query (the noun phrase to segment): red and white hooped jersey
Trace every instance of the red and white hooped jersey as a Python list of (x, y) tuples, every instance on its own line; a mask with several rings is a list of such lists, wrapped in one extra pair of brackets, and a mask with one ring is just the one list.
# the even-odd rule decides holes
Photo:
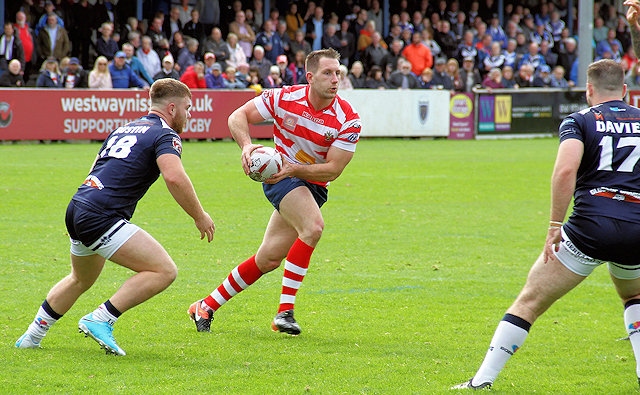
[[(359, 140), (361, 128), (361, 121), (357, 113), (346, 100), (336, 96), (330, 105), (320, 110), (315, 110), (308, 101), (308, 85), (295, 85), (276, 89), (264, 90), (262, 94), (254, 99), (254, 103), (265, 120), (274, 119), (274, 142), (277, 150), (283, 154), (285, 158), (291, 162), (301, 164), (314, 164), (325, 163), (329, 148), (333, 146), (351, 152), (355, 152), (356, 144)], [(325, 186), (329, 183), (309, 181)]]

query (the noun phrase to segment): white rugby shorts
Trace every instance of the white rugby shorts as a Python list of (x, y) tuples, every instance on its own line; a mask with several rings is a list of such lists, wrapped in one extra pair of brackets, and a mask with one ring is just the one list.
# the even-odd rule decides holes
[(558, 251), (553, 250), (555, 257), (568, 269), (576, 274), (586, 277), (594, 271), (596, 267), (600, 266), (601, 264), (606, 263), (609, 271), (614, 278), (625, 280), (632, 280), (640, 278), (640, 267), (635, 267), (623, 266), (613, 263), (593, 258), (581, 252), (569, 239), (563, 229), (561, 229), (563, 240), (558, 245)]
[(124, 220), (120, 220), (103, 234), (99, 239), (90, 246), (86, 246), (78, 240), (70, 239), (71, 242), (70, 253), (76, 256), (88, 256), (97, 254), (109, 260), (115, 252), (141, 228), (136, 225), (132, 224)]

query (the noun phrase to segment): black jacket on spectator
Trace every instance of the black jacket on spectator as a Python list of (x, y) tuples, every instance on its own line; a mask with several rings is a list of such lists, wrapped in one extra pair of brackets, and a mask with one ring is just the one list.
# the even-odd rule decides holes
[(344, 32), (340, 31), (335, 34), (339, 40), (347, 42), (343, 47), (342, 42), (338, 51), (341, 56), (341, 60), (349, 60), (349, 65), (356, 51), (356, 47), (355, 36), (350, 32)]
[(191, 20), (185, 24), (182, 31), (183, 35), (191, 37), (196, 39), (201, 42), (205, 37), (204, 26), (199, 22), (196, 24)]
[(170, 78), (174, 79), (179, 81), (180, 77), (178, 73), (175, 69), (171, 69), (170, 73), (166, 73), (163, 67), (160, 71), (153, 76), (153, 80), (156, 81), (160, 79), (169, 78)]
[[(83, 68), (79, 67), (74, 74), (75, 76), (73, 88), (88, 88), (88, 74)], [(66, 87), (66, 84), (69, 77), (69, 71), (68, 69), (62, 72), (62, 87)]]
[(464, 69), (460, 69), (460, 76), (463, 83), (465, 84), (464, 89), (465, 92), (470, 92), (474, 86), (481, 85), (482, 79), (478, 70), (474, 68), (473, 72), (471, 77), (469, 79), (469, 73)]
[(372, 89), (386, 89), (389, 87), (387, 83), (382, 79), (378, 80), (368, 77), (370, 78), (366, 78), (365, 87), (365, 88)]
[(432, 86), (438, 88), (442, 87), (442, 89), (447, 90), (453, 90), (454, 86), (450, 76), (445, 72), (438, 73), (435, 69), (433, 73), (433, 78), (431, 82)]
[(357, 78), (352, 74), (347, 75), (350, 79), (354, 89), (363, 88), (367, 87), (366, 86), (366, 77), (363, 72), (359, 78)]
[(383, 64), (382, 64), (384, 57), (388, 54), (388, 50), (380, 45), (376, 47), (369, 45), (364, 51), (361, 59), (364, 66), (367, 71), (371, 69), (372, 66), (376, 65), (382, 68)]
[[(388, 83), (389, 87), (395, 89), (402, 88), (403, 80), (405, 76), (400, 70), (396, 70), (389, 76)], [(406, 75), (407, 84), (409, 89), (414, 89), (418, 88), (418, 81), (414, 74), (410, 73), (411, 74)]]
[[(21, 65), (21, 69), (24, 70), (25, 66), (25, 62), (24, 51), (22, 44), (18, 36), (14, 35), (12, 41), (11, 58), (7, 59), (4, 53), (0, 56), (0, 71), (7, 70), (8, 65), (9, 61), (15, 59), (19, 60)], [(6, 35), (1, 35), (0, 40), (4, 37)], [(35, 53), (35, 47), (34, 50)]]
[(566, 73), (568, 73), (573, 65), (574, 62), (577, 58), (577, 51), (571, 52), (566, 52), (566, 51), (559, 54), (557, 64), (558, 65), (562, 66), (565, 70)]
[(436, 30), (435, 35), (435, 40), (441, 48), (443, 53), (449, 58), (455, 57), (458, 51), (458, 45), (457, 41), (455, 37), (451, 32), (447, 33), (442, 33)]
[(22, 74), (15, 75), (8, 71), (5, 71), (0, 77), (0, 87), (24, 87), (25, 83)]

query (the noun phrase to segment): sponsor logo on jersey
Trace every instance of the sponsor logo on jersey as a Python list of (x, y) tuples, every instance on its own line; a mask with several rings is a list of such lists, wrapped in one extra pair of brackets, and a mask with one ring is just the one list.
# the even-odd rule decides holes
[(177, 151), (180, 155), (182, 152), (182, 147), (180, 138), (174, 137), (172, 141), (172, 145), (173, 149)]
[(4, 128), (8, 127), (11, 123), (13, 114), (13, 112), (9, 104), (9, 103), (4, 102), (0, 102), (0, 128)]
[(85, 185), (96, 189), (101, 190), (105, 187), (104, 186), (100, 180), (95, 176), (93, 175), (89, 175), (85, 180), (83, 183)]
[(639, 327), (640, 329), (640, 321), (637, 321), (630, 324), (629, 323), (628, 329), (632, 329), (637, 330)]
[(604, 117), (601, 112), (597, 111), (594, 111), (594, 115), (596, 120), (599, 121), (603, 121), (604, 119)]
[(320, 118), (312, 116), (309, 112), (305, 111), (303, 111), (302, 115), (303, 117), (312, 121), (315, 123), (323, 125), (324, 124), (324, 120)]

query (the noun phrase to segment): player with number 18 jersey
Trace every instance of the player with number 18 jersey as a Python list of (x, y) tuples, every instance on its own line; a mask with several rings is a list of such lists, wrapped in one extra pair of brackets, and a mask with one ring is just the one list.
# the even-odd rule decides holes
[(68, 214), (69, 214), (75, 205), (86, 211), (86, 220), (75, 224), (67, 214), (67, 228), (72, 239), (80, 241), (88, 247), (92, 244), (112, 226), (121, 219), (130, 220), (138, 202), (161, 173), (155, 160), (162, 154), (173, 154), (180, 157), (182, 150), (181, 138), (162, 118), (154, 114), (149, 114), (118, 128), (110, 134), (101, 147), (98, 157), (90, 173), (74, 195), (69, 205)]

